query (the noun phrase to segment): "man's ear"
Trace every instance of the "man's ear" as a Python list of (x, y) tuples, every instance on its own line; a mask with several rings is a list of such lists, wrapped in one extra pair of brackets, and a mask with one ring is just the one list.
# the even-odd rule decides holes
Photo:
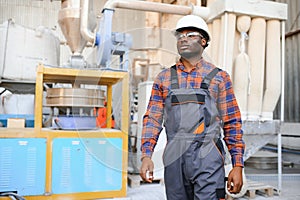
[(205, 48), (208, 46), (208, 43), (206, 39), (204, 38), (202, 38), (201, 41), (201, 45), (204, 49)]
[(207, 45), (207, 43), (206, 39), (202, 38), (201, 41), (201, 46), (203, 46), (203, 47)]

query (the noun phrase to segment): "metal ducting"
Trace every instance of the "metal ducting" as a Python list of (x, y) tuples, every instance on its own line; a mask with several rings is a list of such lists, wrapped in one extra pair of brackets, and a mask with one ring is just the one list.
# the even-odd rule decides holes
[[(96, 26), (96, 20), (95, 22), (96, 17), (92, 11), (92, 2), (93, 1), (89, 0), (82, 1), (88, 10), (87, 12), (85, 11), (86, 12), (81, 11), (81, 4), (80, 0), (62, 0), (61, 6), (61, 10), (59, 11), (58, 22), (70, 48), (72, 53), (76, 55), (81, 54), (84, 48), (87, 43), (87, 41), (81, 34), (81, 18), (82, 18), (88, 21), (87, 22), (86, 26), (89, 30), (93, 30)], [(88, 15), (86, 16), (81, 16), (81, 14)]]

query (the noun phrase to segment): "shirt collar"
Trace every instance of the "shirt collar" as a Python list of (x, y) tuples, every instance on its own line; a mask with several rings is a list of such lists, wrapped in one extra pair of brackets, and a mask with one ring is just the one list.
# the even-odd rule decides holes
[[(184, 65), (183, 64), (181, 60), (181, 58), (178, 62), (177, 60), (176, 67), (183, 71), (185, 71)], [(192, 71), (196, 69), (198, 69), (196, 70), (200, 69), (204, 61), (202, 57), (197, 64), (196, 62), (196, 64)]]

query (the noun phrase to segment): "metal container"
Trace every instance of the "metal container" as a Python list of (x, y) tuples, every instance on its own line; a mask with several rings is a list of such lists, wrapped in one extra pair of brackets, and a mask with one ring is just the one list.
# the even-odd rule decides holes
[(276, 169), (278, 164), (277, 155), (278, 154), (271, 152), (262, 150), (257, 152), (253, 155), (245, 162), (245, 166), (252, 167), (258, 169)]

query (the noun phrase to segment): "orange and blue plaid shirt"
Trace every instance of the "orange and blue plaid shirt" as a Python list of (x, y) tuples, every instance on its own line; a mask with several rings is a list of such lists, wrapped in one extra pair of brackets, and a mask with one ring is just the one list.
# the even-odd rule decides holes
[[(221, 70), (212, 80), (209, 87), (210, 94), (216, 99), (217, 106), (224, 125), (223, 127), (224, 133), (224, 139), (232, 158), (232, 162), (233, 166), (244, 166), (243, 157), (245, 145), (242, 139), (243, 132), (241, 128), (242, 124), (240, 111), (235, 97), (231, 79), (227, 72)], [(171, 77), (170, 69), (165, 69), (158, 74), (153, 84), (151, 95), (147, 109), (143, 119), (142, 141), (141, 143), (142, 157), (146, 156), (151, 157), (155, 146), (162, 128), (164, 106), (165, 100), (170, 90), (171, 84)], [(215, 66), (207, 62), (202, 58), (196, 65), (194, 69), (189, 72), (186, 71), (183, 65), (180, 61), (176, 63), (177, 69), (179, 88), (200, 88), (202, 80)]]

